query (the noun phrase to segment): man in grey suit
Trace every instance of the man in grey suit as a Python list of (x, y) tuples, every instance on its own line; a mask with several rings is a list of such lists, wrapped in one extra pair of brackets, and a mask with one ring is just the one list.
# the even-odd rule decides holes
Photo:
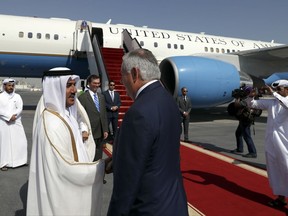
[(189, 131), (190, 113), (192, 106), (191, 100), (190, 99), (187, 95), (188, 90), (187, 89), (186, 87), (182, 87), (181, 90), (182, 95), (177, 97), (177, 102), (179, 109), (180, 112), (182, 116), (182, 120), (184, 131), (184, 141), (188, 141), (189, 139), (188, 133)]
[(106, 105), (104, 97), (102, 94), (97, 92), (100, 85), (100, 80), (99, 76), (95, 75), (91, 75), (87, 78), (86, 85), (87, 89), (85, 93), (81, 94), (78, 99), (87, 112), (91, 125), (92, 133), (96, 146), (96, 151), (94, 161), (101, 159), (103, 154), (103, 140), (108, 137), (108, 127), (107, 120)]

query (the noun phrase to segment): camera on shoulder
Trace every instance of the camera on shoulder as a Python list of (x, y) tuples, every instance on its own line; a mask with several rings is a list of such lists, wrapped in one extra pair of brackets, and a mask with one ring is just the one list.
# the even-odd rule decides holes
[(228, 105), (227, 110), (229, 114), (230, 115), (236, 117), (238, 120), (249, 123), (254, 123), (255, 117), (257, 117), (261, 116), (262, 112), (262, 110), (258, 109), (253, 109), (248, 107), (246, 102), (245, 100), (253, 89), (252, 87), (244, 85), (239, 88), (232, 91), (232, 97), (236, 99), (236, 100)]
[(233, 90), (232, 93), (232, 97), (236, 99), (244, 99), (249, 95), (253, 88), (249, 86), (244, 85), (239, 88)]

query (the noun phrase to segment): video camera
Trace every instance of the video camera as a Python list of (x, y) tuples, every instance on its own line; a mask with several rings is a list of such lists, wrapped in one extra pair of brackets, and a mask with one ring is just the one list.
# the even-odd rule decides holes
[(236, 99), (244, 99), (249, 95), (253, 88), (249, 86), (241, 86), (240, 88), (236, 89), (235, 88), (232, 92), (232, 97)]

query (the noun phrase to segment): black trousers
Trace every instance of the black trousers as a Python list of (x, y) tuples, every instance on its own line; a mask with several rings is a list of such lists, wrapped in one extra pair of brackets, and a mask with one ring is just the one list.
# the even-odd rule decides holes
[(96, 160), (102, 159), (103, 155), (103, 145), (104, 143), (102, 138), (97, 138), (99, 139), (94, 139), (95, 145), (96, 145), (95, 152), (95, 156), (93, 161), (98, 161)]
[(118, 124), (118, 117), (112, 117), (108, 118), (108, 128), (111, 122), (112, 127), (112, 131), (110, 131), (110, 134), (114, 133), (113, 134), (114, 137), (115, 135), (117, 130)]
[(188, 134), (189, 130), (189, 126), (190, 118), (189, 116), (185, 117), (182, 117), (182, 121), (184, 132), (184, 140), (187, 141), (188, 141), (189, 137)]

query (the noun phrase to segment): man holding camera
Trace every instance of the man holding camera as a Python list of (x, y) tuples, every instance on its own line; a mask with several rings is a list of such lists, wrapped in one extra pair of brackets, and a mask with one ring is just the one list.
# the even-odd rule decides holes
[(235, 102), (230, 105), (234, 107), (233, 108), (234, 116), (238, 119), (239, 123), (237, 128), (235, 132), (237, 148), (233, 150), (229, 151), (232, 153), (243, 153), (243, 139), (244, 139), (247, 145), (248, 150), (248, 154), (242, 155), (244, 157), (251, 158), (255, 158), (257, 157), (257, 153), (253, 140), (251, 136), (251, 131), (250, 126), (254, 123), (254, 119), (255, 117), (252, 110), (248, 107), (246, 101), (244, 100), (250, 93), (252, 89), (251, 87), (245, 86), (241, 88), (240, 87), (239, 91), (234, 90), (232, 93), (232, 96), (235, 97)]

